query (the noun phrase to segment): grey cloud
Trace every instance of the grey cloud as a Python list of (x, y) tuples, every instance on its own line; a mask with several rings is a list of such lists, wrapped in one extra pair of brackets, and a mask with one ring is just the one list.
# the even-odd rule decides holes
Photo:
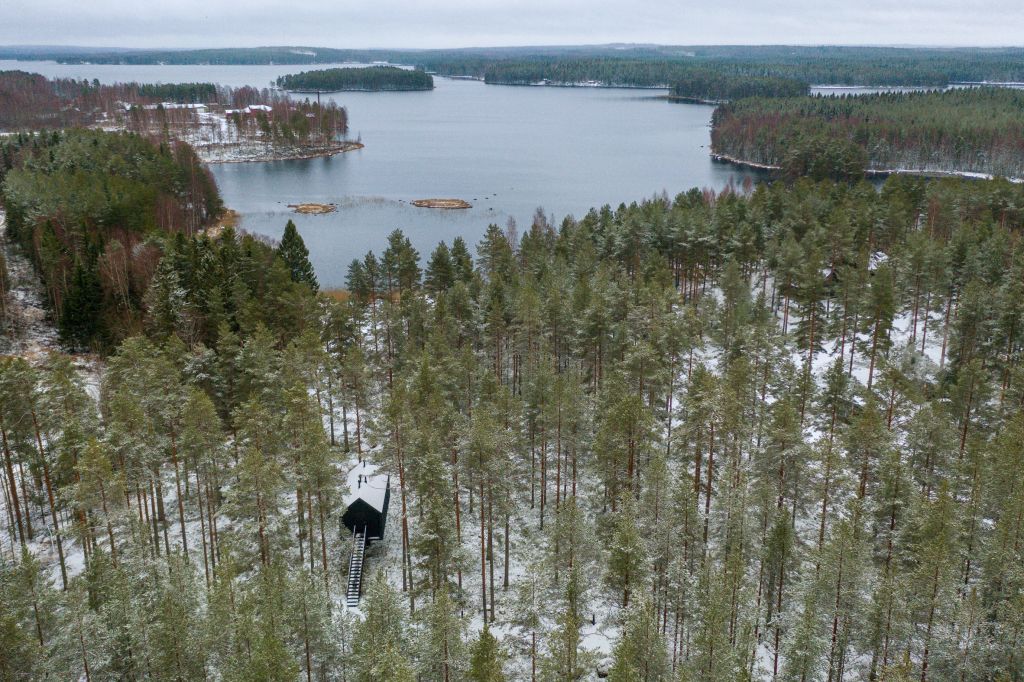
[(638, 0), (634, 2), (599, 0), (445, 0), (430, 2), (411, 0), (300, 0), (286, 3), (279, 0), (165, 0), (147, 3), (134, 0), (0, 0), (0, 44), (63, 44), (150, 47), (238, 46), (300, 44), (334, 47), (440, 47), (621, 42), (653, 42), (669, 44), (738, 44), (801, 43), (963, 45), (1020, 45), (1024, 34), (1024, 4), (1017, 0), (865, 0), (858, 3), (836, 0), (740, 0), (696, 3), (691, 0)]

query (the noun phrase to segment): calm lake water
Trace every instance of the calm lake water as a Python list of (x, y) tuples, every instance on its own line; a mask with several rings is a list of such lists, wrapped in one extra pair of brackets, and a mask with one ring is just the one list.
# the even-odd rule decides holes
[[(666, 102), (657, 90), (489, 86), (477, 81), (436, 78), (434, 91), (402, 93), (340, 93), (330, 96), (349, 109), (351, 139), (360, 138), (366, 148), (327, 159), (212, 165), (226, 204), (242, 214), (242, 228), (277, 238), (289, 217), (295, 221), (311, 253), (322, 286), (343, 286), (348, 263), (371, 250), (382, 252), (388, 232), (401, 227), (425, 259), (436, 243), (462, 235), (473, 247), (491, 222), (504, 226), (511, 217), (525, 228), (539, 206), (557, 222), (567, 215), (583, 216), (590, 208), (635, 201), (666, 191), (671, 196), (693, 187), (718, 189), (759, 175), (710, 160), (708, 148), (712, 106)], [(51, 62), (0, 62), (0, 69), (18, 68), (51, 76), (97, 79), (103, 82), (166, 82), (203, 81), (235, 86), (265, 86), (279, 75), (309, 68), (289, 66), (163, 66), (61, 65)], [(411, 200), (436, 197), (465, 199), (474, 205), (472, 209), (450, 211), (411, 207)], [(302, 202), (337, 203), (338, 212), (321, 216), (294, 215), (286, 205)]]

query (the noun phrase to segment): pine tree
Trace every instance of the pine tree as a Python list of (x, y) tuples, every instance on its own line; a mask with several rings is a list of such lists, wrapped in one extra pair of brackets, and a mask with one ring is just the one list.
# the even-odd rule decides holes
[(629, 607), (631, 593), (641, 590), (646, 579), (647, 565), (647, 556), (638, 525), (636, 504), (632, 494), (627, 492), (622, 495), (609, 548), (609, 560), (606, 580), (611, 588), (622, 592), (622, 607)]
[(49, 644), (47, 654), (48, 674), (68, 679), (79, 679), (92, 680), (100, 671), (98, 651), (104, 637), (97, 615), (91, 607), (85, 586), (80, 578), (75, 578), (70, 585), (68, 590), (62, 594), (59, 626), (54, 630), (54, 638)]
[(543, 680), (570, 682), (582, 679), (585, 674), (585, 656), (581, 650), (582, 639), (581, 632), (583, 623), (582, 612), (586, 588), (582, 572), (577, 565), (568, 574), (563, 593), (561, 609), (556, 618), (556, 629), (547, 636), (548, 652), (542, 663)]
[(920, 674), (923, 681), (929, 680), (930, 668), (937, 651), (941, 651), (945, 643), (942, 636), (944, 621), (948, 618), (953, 602), (951, 594), (954, 584), (954, 573), (953, 568), (958, 549), (957, 537), (960, 531), (957, 521), (957, 509), (947, 484), (943, 482), (934, 500), (920, 499), (915, 514), (915, 526), (913, 530), (913, 560), (912, 605), (923, 630), (919, 647)]
[(793, 601), (801, 604), (800, 611), (791, 615), (792, 620), (787, 627), (788, 636), (784, 648), (785, 654), (780, 678), (786, 682), (806, 682), (819, 679), (822, 655), (827, 645), (822, 636), (823, 629), (818, 607), (817, 586), (813, 577), (806, 579), (799, 589), (802, 595)]
[(40, 596), (37, 578), (25, 580), (24, 563), (34, 561), (26, 550), (22, 550), (22, 566), (11, 565), (6, 558), (0, 558), (0, 679), (8, 680), (31, 679), (43, 671), (45, 663), (44, 654), (48, 633), (48, 625), (41, 619)]
[(381, 262), (384, 278), (389, 294), (399, 291), (404, 292), (418, 287), (420, 281), (419, 254), (413, 247), (409, 239), (399, 230), (394, 230), (388, 237), (388, 247), (383, 254)]
[(498, 642), (485, 624), (471, 648), (469, 669), (467, 679), (471, 682), (505, 682), (506, 677), (503, 671), (505, 656)]
[(873, 274), (869, 291), (867, 313), (869, 326), (868, 330), (871, 335), (871, 340), (869, 346), (869, 368), (867, 382), (867, 390), (872, 390), (873, 378), (879, 352), (887, 352), (891, 343), (890, 337), (896, 306), (892, 270), (887, 264), (883, 264), (877, 268)]
[(407, 656), (392, 643), (388, 642), (384, 644), (384, 649), (374, 658), (372, 666), (364, 677), (357, 677), (356, 680), (392, 680), (396, 682), (414, 682), (416, 677), (413, 667)]
[(238, 467), (238, 480), (229, 493), (227, 503), (228, 514), (238, 522), (239, 531), (256, 538), (258, 558), (264, 566), (270, 565), (279, 538), (281, 511), (278, 500), (284, 490), (286, 481), (281, 464), (279, 435), (274, 430), (275, 424), (265, 407), (254, 399), (242, 407), (239, 432), (243, 448)]
[(420, 672), (426, 679), (441, 682), (451, 682), (462, 678), (465, 672), (465, 645), (464, 638), (465, 624), (455, 612), (455, 606), (446, 587), (442, 587), (435, 592), (433, 601), (426, 609), (422, 610), (425, 629), (423, 633), (418, 659)]
[(5, 256), (0, 251), (0, 329), (6, 330), (8, 325), (8, 318), (10, 301), (9, 300), (9, 293), (11, 289), (11, 281)]
[(614, 662), (609, 674), (609, 680), (613, 682), (660, 682), (667, 679), (669, 674), (669, 664), (665, 641), (661, 634), (656, 611), (653, 602), (646, 596), (635, 601), (626, 614), (621, 636), (613, 651)]
[(537, 677), (538, 659), (538, 637), (543, 623), (542, 619), (544, 615), (544, 585), (546, 581), (543, 577), (543, 567), (538, 565), (531, 565), (515, 583), (515, 599), (513, 603), (513, 609), (512, 620), (515, 625), (522, 629), (529, 639), (529, 650), (531, 673), (531, 680), (535, 681)]
[[(105, 527), (108, 543), (108, 550), (116, 563), (117, 557), (117, 544), (113, 530), (116, 512), (124, 498), (120, 477), (115, 475), (110, 461), (104, 449), (95, 438), (89, 440), (76, 466), (78, 481), (75, 491), (75, 502), (91, 518), (96, 518)], [(92, 538), (91, 530), (86, 536)]]
[(194, 566), (179, 555), (171, 555), (168, 559), (169, 570), (167, 578), (160, 586), (151, 616), (154, 621), (150, 646), (151, 663), (162, 679), (198, 679), (206, 676), (206, 652), (202, 639), (194, 636), (202, 626), (199, 598), (200, 594)]
[(354, 679), (358, 682), (375, 682), (379, 680), (414, 680), (413, 666), (408, 656), (409, 646), (409, 635), (405, 614), (399, 595), (390, 585), (382, 572), (378, 572), (367, 591), (365, 599), (365, 619), (356, 626), (353, 640), (358, 643), (353, 649)]
[(287, 589), (290, 612), (290, 626), (295, 638), (301, 642), (299, 659), (306, 681), (322, 676), (329, 670), (340, 669), (346, 654), (344, 637), (351, 625), (343, 615), (336, 625), (332, 619), (333, 604), (331, 594), (321, 578), (306, 569), (290, 572)]
[(697, 613), (699, 620), (695, 628), (692, 645), (693, 649), (690, 660), (686, 663), (687, 673), (692, 679), (708, 682), (724, 679), (733, 679), (741, 669), (741, 664), (730, 639), (731, 593), (726, 570), (713, 569), (709, 568), (702, 573), (698, 588), (699, 602)]

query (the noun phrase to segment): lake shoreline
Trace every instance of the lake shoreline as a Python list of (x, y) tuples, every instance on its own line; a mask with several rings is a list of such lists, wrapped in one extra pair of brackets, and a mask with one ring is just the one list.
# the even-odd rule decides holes
[[(953, 171), (918, 169), (875, 169), (867, 168), (863, 170), (867, 177), (883, 179), (895, 175), (905, 175), (933, 179), (937, 179), (951, 177), (975, 180), (989, 180), (1005, 176), (997, 176), (992, 174), (974, 171)], [(742, 159), (725, 154), (711, 152), (711, 157), (714, 162), (765, 172), (775, 172), (781, 170), (781, 166), (777, 165), (759, 163)], [(1006, 177), (1009, 182), (1016, 184), (1024, 184), (1024, 178)]]
[(324, 89), (287, 89), (281, 88), (281, 91), (291, 94), (303, 94), (307, 95), (320, 94), (330, 94), (346, 92), (373, 93), (408, 92), (428, 92), (435, 89), (432, 85), (431, 87), (387, 88), (356, 88)]
[(445, 77), (461, 80), (477, 80), (487, 85), (534, 88), (568, 88), (591, 89), (620, 89), (643, 90), (671, 90), (671, 85), (641, 85), (609, 84), (593, 82), (532, 82), (528, 83), (516, 82), (505, 82), (487, 81), (481, 78), (459, 78)]
[(676, 95), (669, 94), (665, 96), (666, 100), (673, 103), (696, 104), (718, 106), (729, 103), (729, 100), (722, 100), (708, 99), (690, 96)]
[(365, 145), (360, 142), (347, 142), (321, 149), (293, 149), (289, 151), (285, 151), (270, 149), (244, 149), (239, 155), (227, 157), (219, 154), (234, 149), (241, 149), (245, 145), (228, 144), (195, 146), (195, 150), (203, 162), (209, 164), (249, 163), (262, 162), (304, 160), (318, 158), (325, 158), (352, 151), (363, 149)]

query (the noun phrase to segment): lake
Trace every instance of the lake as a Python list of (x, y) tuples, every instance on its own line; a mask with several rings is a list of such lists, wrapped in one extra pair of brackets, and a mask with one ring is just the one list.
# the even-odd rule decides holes
[[(718, 189), (761, 175), (709, 159), (711, 106), (667, 102), (659, 90), (493, 86), (480, 82), (436, 77), (434, 91), (398, 93), (339, 93), (329, 96), (349, 109), (350, 138), (362, 140), (366, 148), (327, 159), (211, 165), (226, 204), (242, 215), (242, 229), (279, 238), (288, 219), (294, 220), (307, 245), (322, 286), (343, 286), (348, 263), (372, 249), (380, 255), (389, 232), (401, 227), (425, 259), (438, 241), (463, 236), (473, 247), (491, 222), (503, 226), (513, 218), (525, 229), (539, 206), (558, 223), (565, 215), (581, 216), (593, 207), (638, 201), (666, 191), (671, 196), (693, 187)], [(52, 77), (97, 78), (102, 82), (166, 82), (205, 81), (234, 86), (267, 86), (276, 76), (314, 68), (307, 66), (188, 66), (61, 65), (53, 62), (0, 62), (0, 69), (18, 68)], [(413, 208), (411, 200), (436, 197), (465, 199), (474, 206), (464, 210)], [(317, 216), (295, 215), (286, 205), (303, 202), (337, 203), (337, 213)]]

